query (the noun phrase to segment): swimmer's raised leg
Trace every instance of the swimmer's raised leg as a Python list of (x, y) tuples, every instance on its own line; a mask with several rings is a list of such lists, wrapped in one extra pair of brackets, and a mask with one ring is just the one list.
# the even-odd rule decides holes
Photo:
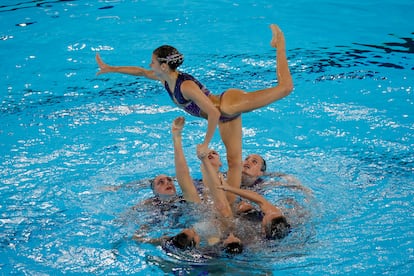
[(282, 32), (278, 26), (274, 24), (271, 24), (270, 26), (272, 33), (272, 38), (270, 44), (273, 48), (284, 48), (285, 46), (284, 36)]
[(269, 44), (276, 49), (276, 73), (278, 82), (277, 86), (251, 92), (246, 92), (239, 89), (230, 89), (226, 91), (221, 100), (220, 108), (222, 113), (230, 115), (247, 112), (251, 111), (270, 104), (290, 94), (293, 89), (293, 83), (288, 64), (286, 54), (286, 48), (284, 34), (277, 25), (271, 23), (270, 28), (272, 32), (272, 38)]

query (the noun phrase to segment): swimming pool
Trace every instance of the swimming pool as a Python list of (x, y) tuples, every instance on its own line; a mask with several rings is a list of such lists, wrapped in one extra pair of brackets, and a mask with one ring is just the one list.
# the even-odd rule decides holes
[[(203, 274), (235, 275), (268, 274), (379, 274), (406, 275), (414, 272), (413, 191), (414, 81), (412, 1), (348, 1), (344, 3), (328, 0), (276, 3), (272, 1), (244, 1), (240, 3), (218, 0), (208, 2), (168, 1), (3, 1), (0, 7), (1, 90), (0, 169), (1, 192), (0, 211), (0, 273), (29, 275), (48, 274)], [(303, 208), (293, 218), (297, 226), (284, 243), (266, 247), (261, 251), (254, 247), (236, 258), (200, 262), (190, 259), (180, 260), (155, 247), (136, 243), (129, 239), (140, 223), (142, 213), (130, 212), (130, 207), (151, 195), (150, 187), (126, 188), (113, 192), (103, 189), (151, 177), (162, 172), (174, 174), (169, 130), (172, 119), (184, 113), (174, 106), (159, 85), (129, 76), (115, 75), (94, 76), (97, 69), (94, 57), (98, 51), (107, 63), (148, 66), (153, 48), (166, 43), (174, 45), (187, 56), (182, 69), (195, 75), (215, 93), (234, 86), (251, 91), (274, 83), (274, 54), (269, 45), (269, 23), (279, 23), (286, 36), (289, 61), (295, 84), (293, 93), (281, 101), (243, 116), (243, 153), (257, 152), (265, 157), (270, 171), (280, 171), (293, 175), (314, 192), (312, 201), (306, 201), (296, 191), (277, 189), (268, 191), (267, 196), (281, 203), (293, 197)], [(203, 137), (206, 122), (187, 116), (185, 151), (194, 172), (200, 164), (195, 155), (195, 146)], [(212, 145), (224, 155), (224, 150), (217, 133)]]

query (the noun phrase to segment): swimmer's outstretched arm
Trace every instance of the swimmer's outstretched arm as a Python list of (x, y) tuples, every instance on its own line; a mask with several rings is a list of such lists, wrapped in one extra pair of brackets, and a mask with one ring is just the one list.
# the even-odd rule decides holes
[(308, 195), (312, 195), (313, 191), (310, 189), (306, 187), (296, 178), (294, 176), (279, 172), (273, 172), (269, 173), (265, 173), (267, 174), (264, 176), (271, 177), (279, 177), (287, 181), (287, 183), (278, 182), (272, 183), (273, 182), (267, 183), (264, 185), (273, 186), (278, 186), (291, 187), (300, 190), (304, 192)]
[(184, 153), (182, 145), (182, 130), (184, 126), (185, 122), (184, 117), (177, 117), (173, 122), (172, 127), (172, 131), (174, 150), (174, 158), (177, 181), (179, 184), (183, 193), (183, 196), (186, 201), (191, 202), (200, 203), (201, 201), (196, 188), (195, 188)]
[(281, 213), (281, 210), (277, 207), (269, 202), (264, 197), (253, 191), (238, 188), (227, 185), (222, 185), (217, 187), (220, 189), (233, 193), (253, 202), (259, 205), (260, 208), (263, 213), (277, 212)]
[(102, 187), (101, 189), (105, 191), (112, 191), (114, 192), (119, 190), (122, 189), (130, 188), (135, 189), (140, 189), (148, 187), (151, 179), (144, 179), (140, 180), (136, 180), (119, 185), (111, 185)]
[(156, 245), (161, 245), (163, 241), (167, 240), (169, 238), (165, 236), (164, 236), (160, 238), (153, 238), (145, 237), (137, 232), (132, 236), (132, 239), (138, 242), (151, 244)]
[(96, 60), (100, 69), (96, 74), (96, 75), (100, 75), (106, 73), (119, 73), (132, 75), (137, 76), (141, 76), (154, 80), (160, 80), (155, 74), (152, 70), (149, 70), (141, 67), (135, 66), (112, 66), (105, 63), (104, 63), (99, 54), (98, 52), (96, 55)]
[(229, 185), (221, 185), (217, 187), (224, 191), (230, 192), (235, 194), (248, 200), (252, 201), (257, 204), (261, 207), (266, 204), (270, 204), (264, 197), (253, 191), (244, 189), (237, 188)]

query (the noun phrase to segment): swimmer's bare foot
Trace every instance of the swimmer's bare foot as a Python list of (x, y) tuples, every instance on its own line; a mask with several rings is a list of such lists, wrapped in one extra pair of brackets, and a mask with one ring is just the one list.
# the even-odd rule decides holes
[(284, 37), (283, 33), (277, 25), (273, 24), (271, 24), (270, 27), (272, 31), (272, 38), (270, 44), (272, 47), (277, 48), (284, 48), (285, 44)]

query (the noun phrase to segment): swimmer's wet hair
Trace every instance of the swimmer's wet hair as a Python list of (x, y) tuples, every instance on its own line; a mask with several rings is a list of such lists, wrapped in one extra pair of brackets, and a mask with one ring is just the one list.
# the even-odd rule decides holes
[(262, 158), (262, 162), (261, 171), (264, 172), (266, 171), (267, 167), (265, 159), (261, 156), (260, 157)]
[(285, 237), (289, 234), (291, 226), (289, 224), (284, 216), (280, 216), (282, 217), (277, 217), (273, 219), (272, 220), (265, 228), (265, 234), (267, 239), (281, 239)]
[(196, 245), (194, 239), (190, 239), (190, 237), (185, 233), (180, 233), (170, 238), (169, 239), (168, 241), (174, 246), (180, 249), (190, 249), (195, 247)]
[(157, 56), (157, 60), (161, 63), (165, 63), (173, 70), (177, 69), (184, 61), (184, 55), (180, 53), (177, 49), (169, 45), (162, 45), (153, 51), (153, 54)]
[(232, 242), (228, 244), (224, 247), (224, 249), (225, 253), (230, 254), (239, 254), (243, 252), (243, 244), (239, 242)]

